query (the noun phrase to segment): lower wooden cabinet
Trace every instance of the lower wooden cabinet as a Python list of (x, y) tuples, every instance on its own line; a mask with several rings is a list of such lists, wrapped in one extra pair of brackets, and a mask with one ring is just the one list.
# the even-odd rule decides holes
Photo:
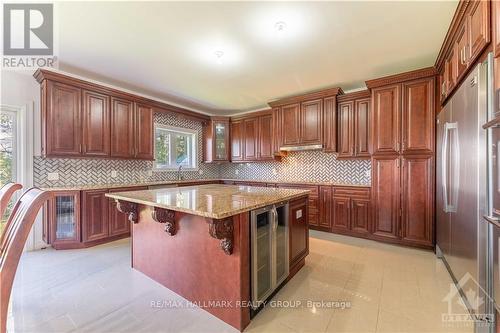
[(309, 252), (309, 244), (307, 200), (305, 198), (291, 201), (289, 207), (289, 249), (290, 267), (293, 271), (293, 267), (301, 262)]
[(331, 204), (333, 213), (332, 216), (332, 226), (331, 231), (337, 233), (356, 236), (363, 235), (365, 236), (371, 234), (370, 224), (371, 216), (370, 189), (365, 187), (334, 187), (334, 192)]
[(349, 230), (349, 213), (350, 199), (346, 197), (333, 197), (332, 205), (333, 209), (332, 231), (345, 231)]
[(43, 216), (43, 234), (45, 242), (52, 245), (55, 249), (66, 248), (76, 248), (81, 241), (80, 197), (80, 191), (58, 191), (52, 198), (48, 200), (44, 207)]
[(95, 190), (91, 191), (82, 191), (82, 238), (83, 242), (88, 242), (103, 239), (109, 236), (108, 199), (105, 195), (109, 190)]
[(369, 199), (360, 199), (354, 198), (349, 202), (351, 203), (350, 212), (350, 222), (351, 220), (350, 228), (353, 232), (361, 234), (369, 234), (371, 230), (370, 229), (370, 225), (371, 211), (370, 207), (371, 205)]
[(283, 188), (302, 189), (310, 191), (308, 202), (308, 225), (314, 229), (325, 230), (323, 225), (321, 228), (320, 215), (320, 200), (319, 187), (315, 185), (301, 184), (279, 183), (276, 186), (279, 188)]

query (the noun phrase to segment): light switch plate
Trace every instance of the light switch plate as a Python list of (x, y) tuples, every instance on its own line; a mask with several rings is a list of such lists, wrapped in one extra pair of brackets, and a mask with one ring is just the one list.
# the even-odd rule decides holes
[(202, 175), (203, 175), (203, 170), (201, 169), (199, 169), (199, 174)]
[(57, 172), (51, 172), (53, 173), (48, 173), (47, 175), (47, 179), (50, 181), (55, 181), (59, 180), (59, 173)]
[(273, 175), (277, 175), (277, 171), (276, 168), (273, 168), (272, 171)]
[(111, 178), (116, 178), (117, 176), (117, 171), (113, 170), (111, 172)]
[(148, 170), (147, 172), (147, 176), (152, 176), (153, 172), (152, 170)]
[(237, 168), (235, 171), (235, 175), (239, 175), (239, 171)]
[(302, 217), (302, 210), (297, 210), (296, 213), (296, 219), (298, 219)]
[(365, 177), (370, 177), (371, 175), (371, 171), (370, 170), (366, 170), (365, 173)]

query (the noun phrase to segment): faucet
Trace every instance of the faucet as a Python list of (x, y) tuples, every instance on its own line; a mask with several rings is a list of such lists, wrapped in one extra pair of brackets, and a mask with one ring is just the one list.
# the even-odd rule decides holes
[(181, 173), (182, 169), (182, 165), (179, 165), (179, 167), (177, 171), (177, 180), (183, 180), (183, 177)]

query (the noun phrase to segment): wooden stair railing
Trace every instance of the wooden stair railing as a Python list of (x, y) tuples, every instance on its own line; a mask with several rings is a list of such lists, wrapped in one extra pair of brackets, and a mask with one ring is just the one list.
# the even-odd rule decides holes
[(24, 193), (17, 201), (10, 216), (0, 243), (0, 333), (6, 333), (7, 325), (7, 318), (10, 295), (16, 272), (25, 244), (33, 224), (40, 209), (51, 196), (51, 193), (36, 188), (32, 188)]
[(0, 188), (0, 219), (4, 214), (7, 208), (9, 202), (12, 196), (16, 191), (21, 189), (23, 185), (16, 183), (11, 182), (6, 184)]

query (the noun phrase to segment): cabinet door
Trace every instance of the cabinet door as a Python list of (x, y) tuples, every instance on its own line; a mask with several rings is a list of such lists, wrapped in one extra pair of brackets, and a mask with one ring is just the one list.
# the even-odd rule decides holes
[(244, 150), (243, 141), (244, 134), (243, 121), (232, 121), (230, 126), (231, 140), (231, 161), (243, 161)]
[(417, 156), (415, 157), (404, 157), (402, 164), (402, 186), (402, 236), (403, 240), (413, 243), (430, 246), (432, 246), (433, 230), (433, 209), (434, 205), (433, 192), (433, 158), (429, 156)]
[(445, 60), (445, 71), (444, 76), (445, 74), (445, 82), (446, 96), (448, 96), (455, 86), (457, 81), (456, 82), (457, 77), (456, 64), (458, 57), (456, 57), (456, 52), (455, 48), (452, 48), (449, 53)]
[(47, 233), (49, 236), (50, 244), (56, 248), (61, 244), (76, 244), (80, 242), (80, 191), (64, 191), (62, 192), (56, 192), (52, 198), (47, 203), (47, 212), (46, 216), (48, 220), (46, 224), (47, 226)]
[(319, 221), (318, 225), (321, 227), (325, 227), (329, 232), (332, 225), (332, 186), (320, 186), (319, 191)]
[(83, 154), (87, 156), (108, 156), (110, 152), (110, 121), (109, 100), (108, 96), (90, 91), (84, 90), (83, 93)]
[(465, 72), (468, 66), (468, 61), (470, 48), (468, 46), (468, 21), (466, 19), (458, 31), (458, 33), (455, 44), (455, 51), (457, 59), (457, 81), (461, 78)]
[(370, 201), (366, 199), (361, 199), (353, 198), (351, 199), (350, 222), (351, 231), (362, 234), (366, 234), (370, 233)]
[(372, 93), (373, 99), (372, 123), (373, 129), (373, 154), (395, 153), (399, 152), (400, 140), (400, 115), (401, 111), (400, 92), (401, 87), (399, 84), (373, 89)]
[(333, 205), (333, 214), (332, 227), (332, 231), (345, 231), (350, 229), (349, 223), (350, 199), (343, 197), (336, 197), (334, 196), (332, 201)]
[(150, 160), (154, 159), (154, 145), (153, 141), (154, 133), (154, 128), (153, 124), (154, 112), (152, 107), (146, 104), (136, 103), (135, 108), (135, 131), (134, 140), (135, 138), (134, 152), (135, 152), (134, 156), (139, 159), (146, 159)]
[(322, 100), (315, 100), (313, 101), (304, 102), (301, 104), (300, 141), (301, 144), (322, 144), (322, 108), (323, 104)]
[(48, 156), (78, 156), (82, 154), (81, 135), (81, 89), (65, 84), (48, 81), (47, 91), (48, 95), (46, 109), (45, 108), (46, 138), (45, 154)]
[(472, 63), (477, 58), (490, 41), (490, 1), (478, 0), (473, 0), (471, 8), (469, 12), (469, 32), (470, 58)]
[(219, 161), (229, 161), (229, 122), (227, 121), (218, 120), (213, 122), (212, 126), (214, 145), (212, 149), (214, 150), (213, 157), (214, 155), (214, 160)]
[(339, 121), (338, 125), (339, 135), (339, 142), (338, 157), (352, 157), (354, 154), (354, 127), (353, 114), (354, 104), (353, 100), (348, 102), (340, 103), (339, 106)]
[(492, 25), (493, 37), (493, 49), (495, 58), (500, 56), (500, 1), (491, 1), (492, 5), (493, 17), (492, 21), (493, 27)]
[(116, 98), (112, 98), (111, 103), (112, 104), (111, 111), (111, 157), (130, 158), (134, 157), (134, 104), (132, 101)]
[(273, 108), (272, 112), (273, 122), (273, 129), (272, 133), (273, 137), (272, 136), (273, 144), (273, 154), (278, 156), (282, 155), (281, 154), (280, 148), (282, 143), (281, 141), (282, 137), (281, 108)]
[(370, 109), (371, 100), (368, 97), (367, 99), (363, 99), (355, 101), (354, 118), (354, 150), (355, 156), (360, 157), (369, 157), (370, 155)]
[(291, 202), (289, 208), (289, 226), (290, 230), (289, 237), (290, 245), (289, 243), (290, 253), (290, 266), (292, 266), (308, 254), (309, 244), (308, 225), (307, 199), (300, 199)]
[(434, 108), (435, 104), (434, 95), (434, 78), (430, 78), (409, 82), (402, 85), (403, 89), (402, 134), (402, 146), (403, 153), (432, 153), (434, 148)]
[(294, 104), (292, 105), (287, 105), (282, 107), (282, 115), (281, 119), (282, 123), (282, 144), (285, 146), (293, 146), (299, 144), (299, 138), (300, 132), (299, 128), (300, 124), (300, 104)]
[(98, 190), (94, 191), (84, 191), (83, 194), (82, 211), (83, 231), (82, 233), (84, 242), (97, 240), (105, 238), (109, 236), (108, 215), (109, 202), (105, 195), (108, 190)]
[(259, 117), (259, 121), (258, 132), (259, 130), (258, 139), (258, 160), (272, 160), (274, 156), (273, 149), (273, 138), (272, 140), (273, 119), (271, 113), (270, 115), (267, 115)]
[(398, 156), (380, 156), (376, 157), (372, 157), (372, 166), (373, 204), (374, 209), (373, 212), (373, 234), (377, 236), (388, 238), (398, 238), (398, 228), (400, 213), (400, 169), (399, 165), (400, 161)]
[(124, 213), (118, 211), (116, 201), (113, 199), (109, 199), (109, 209), (108, 213), (109, 217), (108, 219), (109, 223), (109, 236), (116, 236), (130, 233), (130, 223), (131, 223), (128, 219), (128, 215)]
[(255, 118), (251, 118), (243, 120), (244, 126), (244, 161), (252, 161), (257, 160), (257, 152), (258, 130), (258, 119), (256, 116)]
[(323, 106), (323, 114), (324, 130), (323, 134), (324, 138), (324, 152), (337, 152), (337, 124), (336, 97), (329, 97), (324, 99)]

